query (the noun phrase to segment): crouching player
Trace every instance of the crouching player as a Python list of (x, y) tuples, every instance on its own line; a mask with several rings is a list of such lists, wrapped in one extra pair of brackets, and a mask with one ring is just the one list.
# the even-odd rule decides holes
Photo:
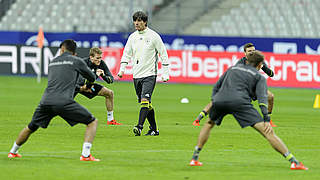
[[(209, 137), (211, 129), (216, 125), (220, 125), (225, 115), (232, 114), (242, 128), (249, 126), (253, 127), (256, 130), (269, 142), (274, 149), (285, 157), (291, 164), (291, 170), (307, 170), (309, 169), (296, 159), (283, 142), (275, 133), (269, 122), (270, 118), (267, 108), (268, 101), (267, 96), (267, 87), (266, 80), (259, 72), (260, 69), (264, 60), (264, 56), (258, 50), (253, 52), (248, 55), (248, 63), (237, 66), (230, 67), (218, 81), (214, 87), (211, 99), (212, 99), (212, 106), (209, 113), (209, 119), (202, 129), (199, 135), (197, 144), (190, 163), (188, 164), (191, 166), (200, 166), (203, 164), (199, 160), (199, 154)], [(256, 97), (259, 103), (259, 106), (263, 115), (263, 119), (261, 116), (251, 103), (252, 97)]]

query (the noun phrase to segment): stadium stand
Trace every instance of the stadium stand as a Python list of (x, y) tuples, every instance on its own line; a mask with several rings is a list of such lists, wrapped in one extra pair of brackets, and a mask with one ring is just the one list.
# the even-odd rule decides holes
[[(40, 25), (47, 32), (128, 32), (132, 24), (131, 19), (132, 12), (139, 10), (149, 11), (150, 9), (155, 10), (153, 14), (149, 15), (150, 19), (149, 25), (162, 34), (178, 34), (216, 36), (267, 37), (320, 37), (320, 20), (319, 18), (320, 0), (259, 0), (258, 4), (256, 0), (203, 0), (199, 1), (189, 0), (108, 0), (44, 0), (39, 2), (39, 0), (7, 0), (8, 4), (5, 8), (0, 8), (0, 30), (21, 31), (37, 31)], [(0, 0), (1, 6), (4, 1)]]
[[(211, 22), (211, 24), (195, 24), (184, 32), (187, 34), (195, 34), (194, 28), (201, 28), (201, 35), (218, 36), (239, 36), (272, 37), (320, 37), (319, 12), (320, 5), (319, 0), (309, 1), (311, 0), (279, 0), (275, 1), (265, 0), (260, 0), (258, 4), (256, 0), (243, 0), (239, 6), (233, 6), (237, 4), (238, 0), (227, 0), (222, 3), (216, 8), (211, 9), (211, 11), (197, 20), (200, 22)], [(215, 13), (221, 11), (221, 9), (225, 9), (228, 7), (224, 14), (220, 14), (220, 16), (214, 16)], [(205, 21), (210, 17), (217, 17), (219, 18), (214, 18), (210, 21)]]
[(148, 8), (149, 2), (151, 2), (153, 6), (161, 4), (162, 0), (145, 1), (145, 0), (124, 1), (116, 0), (76, 0), (78, 1), (70, 0), (44, 0), (39, 2), (39, 0), (16, 0), (15, 2), (5, 14), (0, 22), (0, 30), (27, 31), (37, 31), (40, 25), (47, 32), (70, 32), (74, 31), (83, 32), (118, 32), (124, 29), (127, 29), (128, 24), (131, 24), (131, 15), (130, 11), (144, 10), (145, 12)]
[[(169, 34), (183, 34), (184, 29), (191, 24), (193, 24), (196, 19), (206, 13), (210, 9), (214, 7), (217, 4), (223, 0), (202, 0), (198, 1), (190, 0), (178, 0), (171, 3), (166, 7), (162, 9), (157, 13), (154, 16), (152, 23), (152, 27), (158, 31), (162, 33)], [(200, 32), (197, 29), (195, 33)]]
[(3, 16), (4, 16), (6, 12), (15, 1), (16, 0), (0, 0), (0, 22)]

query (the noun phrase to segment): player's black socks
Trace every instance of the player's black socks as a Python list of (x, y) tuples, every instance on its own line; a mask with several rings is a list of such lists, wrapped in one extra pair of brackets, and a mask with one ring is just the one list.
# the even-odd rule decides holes
[(140, 127), (138, 128), (143, 127), (143, 125), (148, 114), (148, 110), (149, 111), (147, 107), (141, 107), (139, 115), (139, 122), (138, 125)]
[(149, 101), (141, 101), (141, 107), (139, 115), (139, 121), (138, 125), (141, 130), (143, 126), (146, 118), (148, 114), (149, 110)]
[(195, 148), (195, 150), (192, 157), (193, 160), (198, 161), (199, 157), (199, 154), (201, 150), (201, 147), (200, 149), (197, 145)]
[(152, 129), (152, 130), (156, 131), (157, 129), (155, 118), (155, 113), (153, 108), (149, 108), (149, 112), (147, 116), (147, 119)]

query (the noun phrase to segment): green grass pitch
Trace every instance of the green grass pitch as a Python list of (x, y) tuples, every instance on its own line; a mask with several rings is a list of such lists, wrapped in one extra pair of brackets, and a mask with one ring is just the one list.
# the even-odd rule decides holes
[[(200, 155), (200, 160), (205, 164), (201, 167), (192, 167), (188, 166), (201, 127), (193, 127), (192, 123), (195, 117), (209, 101), (212, 89), (212, 85), (172, 84), (157, 84), (152, 99), (161, 136), (155, 137), (135, 137), (132, 132), (132, 128), (137, 122), (139, 106), (136, 100), (133, 83), (125, 82), (116, 82), (111, 85), (103, 84), (115, 91), (115, 117), (124, 126), (106, 126), (106, 118), (104, 98), (100, 97), (89, 100), (79, 94), (75, 100), (87, 108), (100, 120), (96, 136), (91, 153), (97, 158), (101, 158), (101, 162), (79, 162), (81, 151), (85, 126), (81, 124), (71, 128), (59, 117), (53, 119), (48, 129), (39, 129), (19, 151), (24, 156), (20, 159), (8, 159), (7, 154), (20, 130), (30, 122), (33, 112), (39, 102), (47, 82), (44, 77), (39, 85), (35, 78), (12, 76), (0, 76), (0, 180), (23, 179), (78, 179), (129, 179), (145, 180), (168, 179), (180, 180), (211, 179), (246, 180), (253, 179), (289, 179), (307, 180), (320, 179), (320, 109), (313, 109), (314, 98), (320, 91), (312, 89), (292, 89), (270, 88), (275, 96), (275, 105), (272, 117), (273, 122), (279, 126), (274, 129), (278, 136), (285, 142), (296, 157), (309, 167), (309, 171), (293, 171), (289, 169), (289, 164), (281, 155), (274, 151), (265, 139), (250, 127), (241, 129), (232, 116), (227, 116), (221, 126), (213, 129), (211, 136)], [(191, 101), (187, 104), (181, 104), (180, 99), (186, 97)], [(146, 122), (143, 134), (148, 131), (148, 123)]]

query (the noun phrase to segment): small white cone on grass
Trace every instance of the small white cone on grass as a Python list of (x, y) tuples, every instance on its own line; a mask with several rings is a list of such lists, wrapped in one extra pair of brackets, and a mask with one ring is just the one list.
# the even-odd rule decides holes
[(181, 103), (189, 103), (189, 99), (187, 98), (182, 98), (181, 101)]

